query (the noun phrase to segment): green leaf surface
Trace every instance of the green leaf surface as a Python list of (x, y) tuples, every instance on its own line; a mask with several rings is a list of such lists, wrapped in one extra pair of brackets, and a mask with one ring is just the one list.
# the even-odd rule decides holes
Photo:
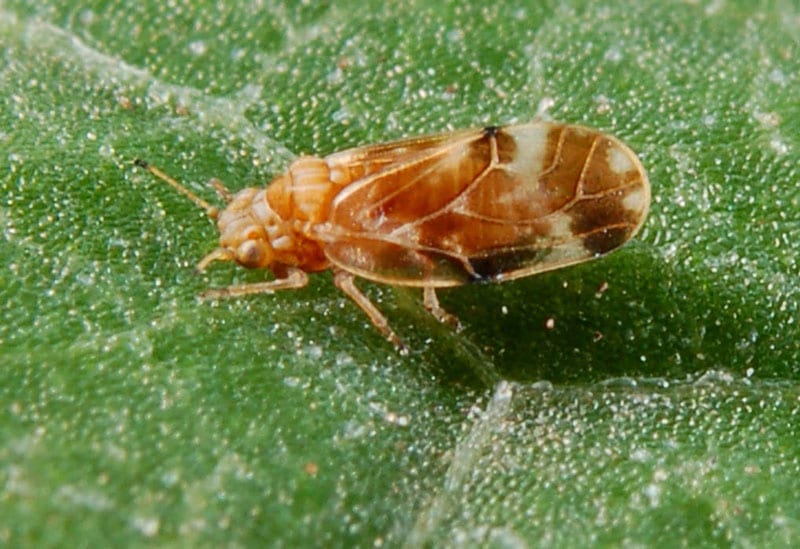
[[(330, 3), (74, 2), (0, 3), (0, 159), (0, 296), (0, 542), (13, 546), (223, 545), (556, 546), (797, 546), (800, 542), (800, 100), (800, 7), (791, 0), (496, 2), (347, 2)], [(305, 289), (208, 304), (194, 298), (204, 288), (262, 279), (264, 274), (222, 265), (196, 277), (191, 266), (215, 246), (216, 229), (192, 203), (131, 164), (142, 156), (211, 200), (207, 179), (217, 176), (233, 189), (264, 185), (295, 157), (426, 133), (538, 119), (584, 124), (618, 136), (639, 153), (653, 184), (652, 214), (637, 240), (608, 258), (514, 282), (442, 291), (442, 304), (465, 323), (458, 335), (428, 316), (417, 291), (360, 283), (414, 351), (400, 357), (323, 272)]]

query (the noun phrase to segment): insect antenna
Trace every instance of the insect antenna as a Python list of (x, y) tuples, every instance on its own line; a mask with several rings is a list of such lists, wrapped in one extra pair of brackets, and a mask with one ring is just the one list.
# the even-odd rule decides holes
[(216, 191), (222, 199), (226, 204), (231, 202), (232, 198), (230, 192), (218, 178), (212, 178), (209, 183)]
[[(134, 162), (135, 165), (146, 170), (159, 179), (170, 185), (179, 192), (188, 198), (199, 207), (204, 209), (209, 217), (216, 219), (219, 212), (219, 208), (204, 200), (173, 178), (162, 171), (158, 168), (141, 159), (136, 158)], [(212, 184), (220, 195), (227, 201), (230, 201), (230, 195), (220, 181), (215, 180)]]

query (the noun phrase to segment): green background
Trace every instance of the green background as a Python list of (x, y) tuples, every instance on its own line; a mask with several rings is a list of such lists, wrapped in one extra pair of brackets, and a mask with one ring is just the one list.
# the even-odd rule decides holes
[[(586, 545), (797, 546), (800, 542), (800, 289), (800, 9), (795, 1), (616, 2), (377, 2), (229, 3), (225, 8), (199, 2), (5, 2), (0, 5), (0, 160), (0, 361), (0, 543), (75, 546), (104, 544), (201, 546), (316, 545)], [(217, 303), (199, 303), (195, 296), (207, 287), (264, 279), (264, 274), (219, 264), (198, 277), (191, 266), (215, 246), (216, 229), (193, 204), (131, 164), (142, 156), (213, 200), (205, 181), (216, 175), (234, 189), (264, 185), (300, 153), (326, 154), (343, 148), (449, 129), (534, 120), (538, 118), (589, 125), (617, 136), (638, 151), (654, 185), (651, 215), (637, 240), (609, 258), (503, 285), (468, 287), (441, 292), (443, 305), (461, 318), (466, 330), (457, 335), (425, 313), (417, 291), (361, 283), (414, 352), (400, 357), (323, 272), (306, 289)]]

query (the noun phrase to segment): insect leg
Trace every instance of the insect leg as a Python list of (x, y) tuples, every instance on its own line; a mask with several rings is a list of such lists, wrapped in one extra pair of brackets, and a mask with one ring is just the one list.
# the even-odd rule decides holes
[(215, 261), (232, 261), (234, 258), (234, 253), (226, 248), (217, 248), (208, 254), (199, 262), (195, 268), (195, 272), (198, 273), (204, 271), (209, 264)]
[(294, 268), (289, 268), (285, 277), (265, 282), (236, 285), (226, 287), (207, 290), (200, 294), (200, 299), (216, 299), (264, 293), (271, 293), (278, 290), (302, 288), (308, 284), (308, 276), (304, 271)]
[(390, 327), (387, 319), (363, 293), (355, 286), (354, 279), (354, 275), (345, 271), (334, 271), (334, 284), (357, 304), (367, 315), (373, 324), (387, 340), (394, 344), (401, 354), (408, 354), (408, 349), (402, 341)]
[(460, 332), (462, 330), (462, 326), (458, 318), (445, 310), (440, 306), (436, 292), (434, 287), (424, 287), (423, 292), (423, 303), (425, 308), (440, 322), (449, 324), (456, 332)]

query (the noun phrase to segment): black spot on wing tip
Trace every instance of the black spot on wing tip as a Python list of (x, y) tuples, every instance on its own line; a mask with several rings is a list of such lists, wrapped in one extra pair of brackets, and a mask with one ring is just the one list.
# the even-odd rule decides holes
[(606, 228), (602, 230), (591, 233), (583, 237), (582, 242), (584, 247), (592, 256), (597, 257), (604, 255), (623, 245), (629, 239), (630, 233), (630, 227), (620, 227)]
[(529, 266), (545, 262), (547, 256), (551, 253), (551, 249), (531, 246), (514, 249), (499, 250), (482, 256), (469, 258), (469, 263), (472, 269), (470, 276), (470, 282), (482, 283), (502, 280), (508, 274)]
[(493, 281), (493, 277), (488, 276), (477, 273), (470, 273), (468, 282), (471, 284), (478, 284), (491, 282)]

